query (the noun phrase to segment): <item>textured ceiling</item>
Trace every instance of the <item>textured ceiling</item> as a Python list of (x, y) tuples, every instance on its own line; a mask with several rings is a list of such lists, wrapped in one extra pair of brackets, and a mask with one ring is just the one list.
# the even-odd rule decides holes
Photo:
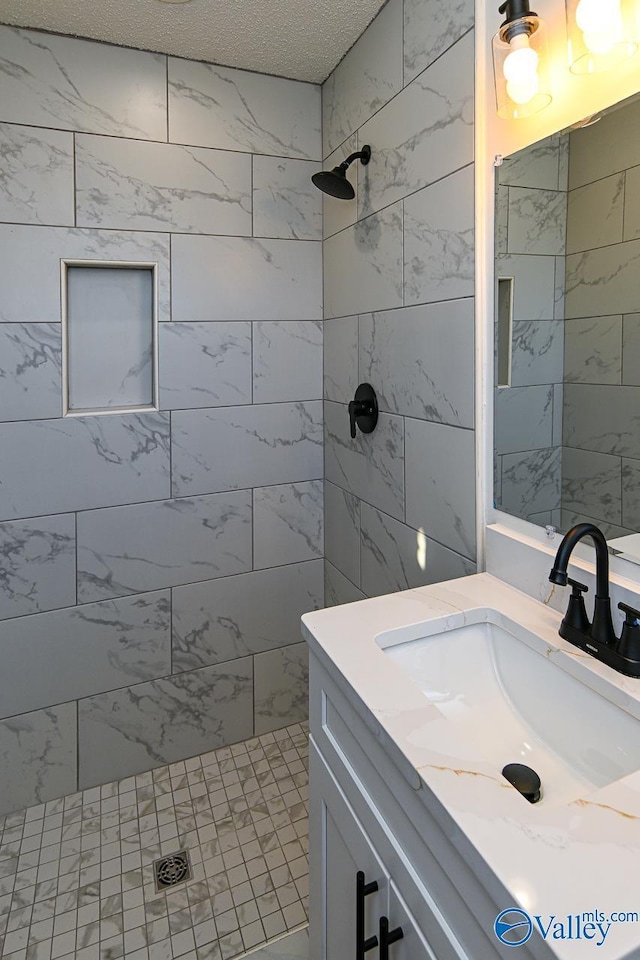
[(0, 0), (0, 23), (36, 28), (110, 42), (225, 65), (315, 82), (323, 81), (384, 4), (384, 0), (193, 0), (183, 4), (165, 3), (160, 0)]

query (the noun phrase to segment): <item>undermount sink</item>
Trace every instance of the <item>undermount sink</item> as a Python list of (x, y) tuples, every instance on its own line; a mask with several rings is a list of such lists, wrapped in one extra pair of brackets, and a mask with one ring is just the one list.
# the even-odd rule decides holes
[(421, 726), (418, 734), (421, 745), (459, 760), (476, 756), (495, 767), (497, 777), (507, 763), (520, 763), (532, 768), (542, 780), (542, 805), (565, 803), (588, 794), (640, 769), (640, 721), (601, 696), (533, 648), (537, 640), (522, 627), (492, 609), (477, 609), (468, 613), (388, 631), (375, 637), (379, 647), (405, 671), (442, 716)]

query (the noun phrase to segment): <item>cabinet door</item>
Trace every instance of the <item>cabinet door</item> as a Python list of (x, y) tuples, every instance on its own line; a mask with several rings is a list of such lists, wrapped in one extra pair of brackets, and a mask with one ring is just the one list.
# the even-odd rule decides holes
[[(363, 872), (365, 884), (377, 883), (377, 890), (360, 899), (364, 915), (364, 939), (377, 936), (379, 917), (386, 912), (388, 901), (388, 876), (343, 793), (318, 753), (311, 744), (310, 759), (313, 800), (311, 816), (319, 818), (314, 831), (316, 837), (322, 836), (321, 850), (315, 850), (314, 881), (310, 897), (319, 897), (317, 920), (311, 931), (311, 939), (314, 946), (312, 955), (323, 960), (359, 960), (357, 941), (357, 917), (358, 911), (357, 874)], [(365, 960), (378, 960), (377, 946), (365, 954)]]
[(436, 945), (428, 943), (416, 920), (411, 913), (391, 880), (389, 894), (389, 922), (391, 930), (401, 926), (403, 934), (403, 938), (389, 946), (389, 960), (441, 960), (452, 955), (449, 949), (446, 953), (436, 952)]

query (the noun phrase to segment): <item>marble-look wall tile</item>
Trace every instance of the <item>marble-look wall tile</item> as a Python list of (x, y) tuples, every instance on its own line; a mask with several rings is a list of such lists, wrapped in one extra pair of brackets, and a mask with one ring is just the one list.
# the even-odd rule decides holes
[[(325, 239), (355, 223), (358, 215), (357, 196), (357, 175), (358, 163), (352, 163), (348, 170), (346, 175), (354, 190), (356, 195), (352, 200), (344, 200), (332, 197), (326, 194), (322, 194), (323, 227), (323, 235)], [(358, 151), (357, 136), (354, 134), (335, 151), (326, 158), (323, 164), (323, 169), (330, 170), (339, 165), (353, 153)]]
[(313, 400), (322, 398), (323, 332), (321, 321), (267, 321), (253, 323), (253, 399), (255, 403), (263, 403), (293, 400)]
[(226, 661), (300, 642), (300, 618), (304, 613), (323, 607), (323, 560), (307, 562), (178, 587), (173, 592), (173, 671), (179, 672)]
[(353, 398), (359, 382), (358, 371), (358, 317), (354, 316), (331, 320), (326, 320), (323, 325), (324, 339), (324, 399), (347, 403)]
[(508, 513), (525, 519), (540, 512), (559, 508), (561, 503), (561, 482), (562, 452), (560, 447), (504, 455), (502, 459), (502, 496), (500, 508)]
[(321, 117), (320, 88), (316, 85), (198, 62), (170, 57), (168, 61), (169, 115), (169, 140), (173, 142), (287, 157), (317, 160), (321, 159)]
[(624, 230), (623, 239), (626, 241), (640, 239), (640, 165), (626, 171), (626, 181), (624, 215)]
[(640, 312), (623, 316), (622, 375), (622, 382), (626, 385), (640, 385)]
[(156, 502), (78, 513), (78, 598), (82, 602), (158, 589), (189, 582), (240, 573), (251, 569), (251, 496), (249, 490), (231, 493)]
[(346, 577), (357, 587), (360, 583), (360, 502), (357, 496), (326, 480), (324, 490), (325, 538), (325, 557)]
[(406, 497), (406, 522), (416, 530), (423, 530), (428, 537), (470, 559), (476, 556), (475, 501), (475, 435), (473, 431), (407, 418), (405, 425)]
[(379, 213), (359, 221), (353, 226), (328, 239), (324, 244), (324, 305), (326, 318), (349, 316), (360, 312), (389, 309), (403, 305), (403, 216), (402, 205), (398, 203)]
[(77, 710), (73, 702), (0, 721), (0, 762), (5, 773), (0, 791), (0, 815), (12, 812), (33, 804), (45, 802), (75, 792), (77, 788)]
[(254, 520), (253, 559), (254, 570), (263, 568), (315, 559), (323, 556), (323, 480), (316, 480), (303, 483), (279, 485), (257, 488), (253, 492), (253, 516)]
[(473, 27), (475, 10), (473, 0), (455, 0), (444, 5), (438, 0), (404, 0), (404, 83), (408, 83), (439, 57), (468, 31)]
[(547, 320), (554, 319), (555, 295), (555, 276), (556, 266), (555, 257), (518, 255), (519, 256), (497, 256), (496, 261), (496, 278), (514, 278), (513, 295), (513, 320)]
[(47, 420), (0, 424), (0, 448), (3, 452), (0, 464), (0, 519), (31, 517), (170, 497), (169, 454), (169, 415), (160, 413), (139, 414)]
[(307, 240), (322, 240), (322, 194), (311, 182), (311, 176), (322, 168), (318, 162), (255, 155), (253, 159), (253, 236), (258, 237)]
[(606, 518), (609, 523), (622, 524), (622, 462), (620, 457), (600, 454), (590, 450), (580, 450), (565, 446), (562, 450), (562, 509), (572, 512), (585, 513), (595, 518)]
[(381, 413), (375, 430), (372, 434), (364, 434), (358, 430), (355, 440), (351, 438), (347, 406), (325, 401), (325, 470), (327, 479), (359, 497), (365, 496), (369, 502), (393, 516), (401, 519), (404, 515), (404, 426), (402, 418)]
[(403, 7), (401, 0), (390, 0), (332, 73), (323, 86), (323, 130), (324, 144), (323, 155), (327, 157), (368, 119), (389, 101), (402, 88), (403, 78), (402, 25)]
[(571, 191), (568, 196), (567, 245), (567, 253), (571, 254), (603, 246), (622, 242), (625, 195), (625, 174), (618, 174)]
[(168, 231), (186, 233), (250, 236), (252, 231), (251, 178), (251, 157), (236, 153), (99, 136), (77, 135), (76, 140), (76, 194), (78, 226), (119, 229)]
[(365, 594), (346, 578), (332, 563), (325, 561), (325, 607), (329, 607), (349, 603), (355, 602), (366, 599)]
[(474, 79), (474, 34), (472, 30), (421, 74), (365, 124), (359, 132), (359, 142), (372, 145), (372, 158), (368, 165), (359, 169), (358, 205), (361, 216), (380, 209), (448, 175), (453, 167), (460, 168), (472, 162), (474, 146), (474, 122), (473, 101)]
[(170, 320), (169, 279), (169, 237), (163, 234), (30, 226), (0, 225), (0, 247), (3, 253), (0, 263), (0, 288), (3, 292), (0, 304), (0, 321), (19, 322), (59, 322), (61, 318), (60, 297), (60, 259), (157, 262), (159, 291), (158, 314), (160, 320)]
[(555, 383), (553, 387), (552, 444), (554, 446), (562, 445), (563, 439), (563, 419), (564, 397), (564, 383)]
[(495, 446), (498, 453), (503, 454), (552, 446), (553, 410), (553, 385), (548, 385), (504, 388), (495, 392)]
[(293, 723), (304, 721), (308, 715), (308, 648), (306, 643), (297, 643), (292, 645), (261, 653), (254, 657), (255, 673), (254, 709), (255, 713), (255, 735), (260, 735)]
[(474, 169), (471, 165), (409, 197), (404, 201), (404, 288), (406, 304), (438, 301), (474, 296), (475, 261), (474, 256)]
[(408, 308), (387, 312), (362, 315), (359, 322), (359, 365), (360, 379), (375, 385), (380, 409), (393, 413), (473, 428), (474, 418), (474, 300), (466, 299)]
[(497, 172), (497, 183), (508, 186), (554, 190), (568, 190), (566, 163), (569, 138), (566, 134), (545, 139), (517, 152), (514, 156), (506, 157)]
[[(605, 518), (591, 517), (582, 512), (577, 514), (567, 510), (562, 510), (559, 523), (554, 519), (551, 521), (561, 530), (569, 530), (574, 526), (580, 523), (586, 522), (593, 523), (600, 527), (607, 540), (627, 536), (636, 532), (637, 528), (631, 529), (625, 528), (615, 524), (609, 524)], [(557, 512), (553, 511), (552, 517), (557, 517)]]
[(80, 700), (78, 704), (79, 730), (79, 788), (83, 789), (136, 774), (253, 736), (252, 710), (253, 678), (252, 660), (248, 657), (227, 663), (216, 665)]
[(262, 485), (318, 479), (322, 476), (322, 401), (256, 405), (249, 407), (232, 407), (209, 410), (179, 411), (172, 414), (173, 495), (179, 497)]
[(512, 333), (511, 386), (516, 387), (554, 383), (563, 382), (564, 325), (560, 320), (544, 320), (542, 321), (513, 321)]
[(622, 463), (622, 524), (634, 531), (640, 531), (640, 460), (623, 458)]
[(495, 197), (494, 247), (496, 255), (507, 255), (508, 235), (509, 187), (496, 184)]
[(164, 56), (122, 47), (3, 26), (0, 30), (0, 72), (3, 92), (0, 120), (30, 125), (155, 140), (167, 140), (166, 68)]
[(0, 524), (0, 619), (16, 617), (72, 605), (76, 602), (75, 571), (76, 556), (75, 523), (74, 515), (61, 515), (29, 520), (10, 521)]
[(252, 389), (251, 353), (252, 347), (251, 323), (245, 322), (204, 322), (182, 323), (169, 322), (161, 325), (159, 332), (159, 365), (160, 405), (162, 409), (186, 409), (251, 403)]
[(62, 337), (60, 324), (17, 324), (0, 323), (0, 421), (54, 418), (62, 416)]
[(561, 256), (565, 254), (567, 227), (567, 193), (563, 191), (553, 191), (536, 189), (525, 187), (509, 187), (508, 254), (552, 255)]
[(635, 386), (615, 386), (571, 383), (564, 386), (564, 444), (575, 448), (640, 459), (640, 394)]
[(635, 312), (638, 308), (638, 276), (640, 272), (640, 239), (568, 256), (566, 260), (566, 297), (565, 306), (567, 318), (608, 315), (612, 310), (622, 314)]
[(619, 315), (593, 318), (566, 320), (564, 324), (564, 382), (581, 382), (586, 383), (617, 384), (621, 383), (623, 357), (626, 362), (626, 341), (623, 349), (623, 318)]
[(626, 106), (625, 110), (616, 110), (604, 115), (598, 123), (598, 136), (594, 137), (591, 128), (580, 129), (570, 132), (571, 144), (569, 170), (569, 188), (572, 190), (585, 184), (591, 183), (640, 164), (640, 139), (637, 135), (637, 131), (640, 127), (640, 100)]
[(177, 321), (208, 320), (319, 320), (322, 315), (322, 252), (320, 243), (282, 240), (175, 235), (172, 240), (172, 293), (173, 319)]
[(0, 716), (5, 717), (34, 710), (171, 673), (170, 595), (167, 591), (81, 606), (5, 621), (2, 625), (2, 645), (3, 669), (0, 678)]
[(36, 129), (12, 124), (0, 123), (0, 162), (2, 166), (2, 177), (0, 193), (0, 221), (55, 225), (74, 225), (73, 168), (73, 134), (55, 130)]
[(436, 542), (428, 539), (424, 531), (417, 531), (362, 502), (361, 508), (362, 564), (362, 588), (369, 598), (444, 580), (465, 576), (475, 572), (475, 563), (459, 555)]

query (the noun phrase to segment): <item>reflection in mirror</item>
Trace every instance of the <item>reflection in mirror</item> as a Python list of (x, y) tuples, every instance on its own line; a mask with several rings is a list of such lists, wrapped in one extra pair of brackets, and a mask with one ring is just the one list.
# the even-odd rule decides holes
[(495, 470), (495, 507), (539, 525), (551, 524), (563, 532), (579, 521), (592, 521), (601, 527), (614, 549), (640, 562), (640, 100), (640, 96), (614, 108), (593, 124), (552, 136), (506, 159), (496, 172)]

